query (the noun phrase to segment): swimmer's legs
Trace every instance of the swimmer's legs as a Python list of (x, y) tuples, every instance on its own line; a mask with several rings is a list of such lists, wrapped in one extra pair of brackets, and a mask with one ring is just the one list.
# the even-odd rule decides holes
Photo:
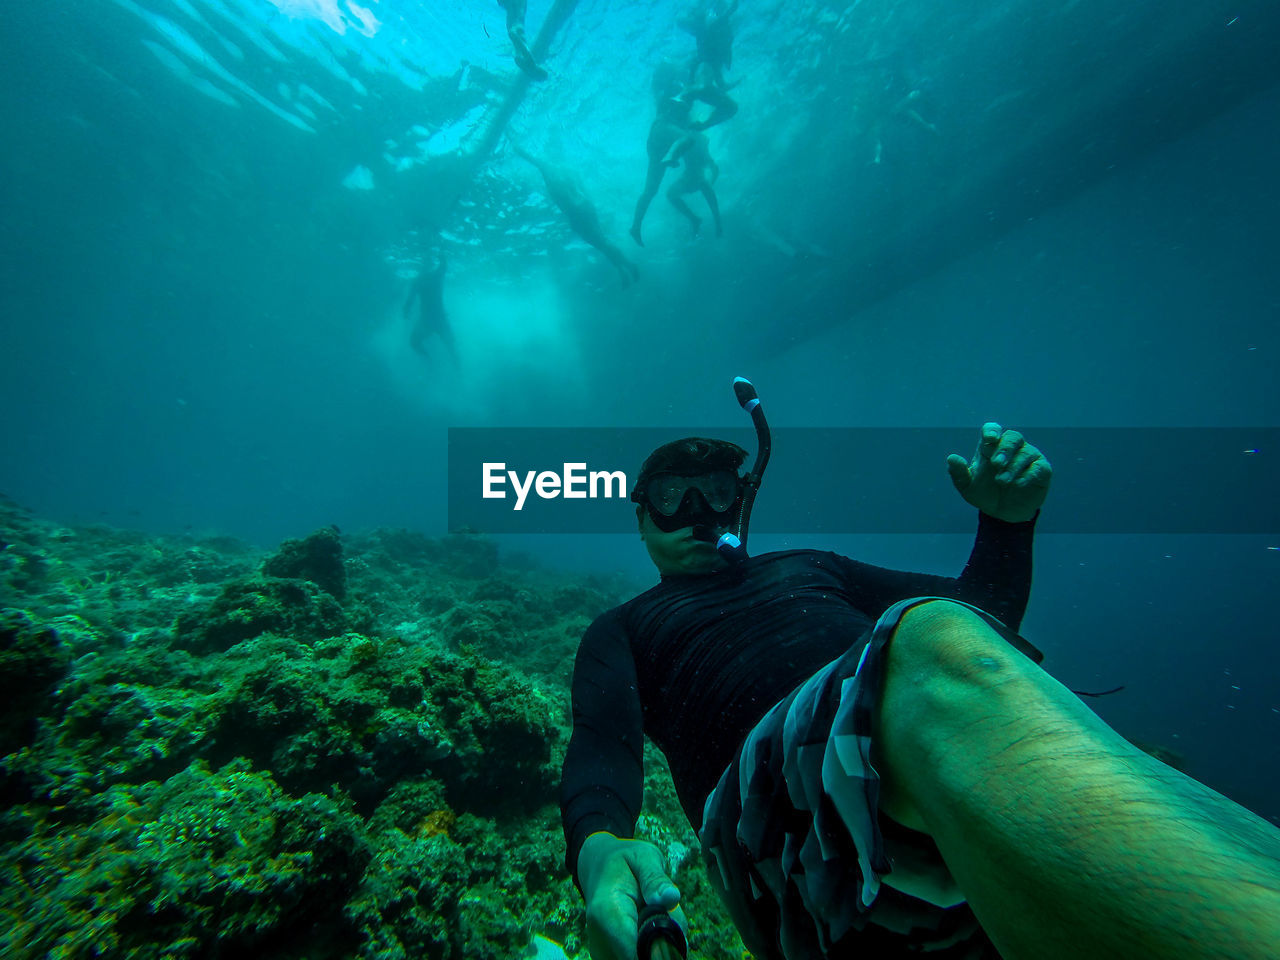
[(721, 217), (717, 198), (713, 188), (709, 183), (704, 182), (700, 188), (700, 190), (705, 199), (712, 214), (715, 226), (716, 234), (718, 238), (723, 236)]
[(600, 241), (591, 243), (615, 266), (622, 278), (625, 287), (632, 282), (639, 279), (639, 270), (633, 263), (629, 261), (617, 246), (600, 238)]
[(914, 607), (904, 617), (889, 648), (881, 703), (875, 721), (884, 813), (930, 833), (980, 921), (1007, 960), (1128, 960), (1136, 957), (1187, 960), (1263, 960), (1276, 957), (1280, 939), (1280, 830), (1224, 797), (1144, 754), (1104, 724), (1065, 688), (1008, 645), (978, 615), (942, 600)]
[(546, 80), (548, 75), (545, 70), (536, 63), (530, 50), (526, 36), (525, 19), (527, 3), (523, 0), (500, 0), (500, 5), (505, 8), (507, 15), (507, 32), (513, 47), (513, 57), (518, 67), (533, 80)]
[(509, 32), (509, 37), (513, 46), (513, 58), (522, 72), (533, 80), (541, 81), (547, 79), (548, 75), (546, 70), (537, 64), (529, 48), (523, 27), (518, 30)]
[(665, 175), (667, 168), (662, 162), (651, 157), (648, 167), (646, 181), (643, 191), (637, 202), (632, 224), (629, 233), (638, 245), (643, 246), (643, 242), (641, 238), (641, 226), (649, 206), (657, 192)]
[(683, 199), (681, 183), (672, 184), (667, 193), (667, 198), (674, 207), (691, 222), (693, 236), (698, 236), (702, 220), (697, 216)]
[(451, 326), (446, 319), (437, 330), (437, 331), (455, 365), (459, 363), (459, 355), (455, 337)]

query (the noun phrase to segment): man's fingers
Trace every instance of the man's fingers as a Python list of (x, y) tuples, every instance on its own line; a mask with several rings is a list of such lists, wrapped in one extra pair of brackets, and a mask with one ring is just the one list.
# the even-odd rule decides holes
[(947, 460), (947, 469), (953, 483), (958, 491), (964, 491), (969, 485), (971, 481), (967, 460), (959, 454), (950, 454)]
[(1047, 459), (1042, 456), (1038, 456), (1029, 460), (1025, 468), (1017, 476), (1013, 482), (1017, 486), (1021, 487), (1038, 486), (1048, 486), (1052, 473), (1052, 469)]
[(989, 461), (996, 451), (1002, 434), (1002, 429), (998, 423), (988, 422), (982, 426), (978, 444), (975, 450), (972, 467), (975, 473), (983, 471)]
[(1018, 467), (1017, 461), (1025, 442), (1021, 434), (1014, 430), (1005, 430), (1001, 436), (995, 450), (990, 459), (991, 466), (997, 470), (997, 480), (1009, 480), (1016, 476)]
[(983, 459), (989, 458), (999, 441), (1004, 430), (997, 422), (987, 422), (982, 426), (977, 456)]
[(679, 891), (670, 880), (664, 876), (653, 881), (651, 885), (647, 884), (643, 886), (646, 905), (660, 906), (665, 909), (670, 910), (679, 904), (681, 896)]
[(996, 478), (998, 482), (1013, 482), (1026, 473), (1036, 461), (1040, 452), (1029, 444), (1025, 444), (1011, 455), (1001, 469)]
[(1012, 483), (1018, 486), (1026, 486), (1034, 484), (1047, 484), (1052, 471), (1050, 464), (1038, 448), (1031, 444), (1023, 442), (1021, 446), (997, 475), (996, 480), (1003, 483)]
[(628, 859), (638, 884), (644, 903), (650, 905), (659, 905), (668, 910), (676, 906), (680, 900), (680, 893), (668, 875), (661, 857), (655, 847), (644, 845), (628, 852)]

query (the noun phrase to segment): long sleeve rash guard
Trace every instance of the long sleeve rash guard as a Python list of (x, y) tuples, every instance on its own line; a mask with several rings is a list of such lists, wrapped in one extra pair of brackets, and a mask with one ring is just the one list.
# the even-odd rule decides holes
[(887, 570), (827, 552), (800, 550), (761, 555), (718, 573), (666, 577), (655, 587), (598, 617), (586, 631), (577, 655), (572, 686), (573, 732), (563, 767), (561, 805), (569, 871), (576, 876), (578, 850), (588, 835), (601, 829), (622, 837), (632, 836), (643, 798), (643, 738), (647, 734), (666, 756), (683, 809), (696, 829), (700, 826), (704, 802), (748, 731), (776, 703), (807, 677), (843, 653), (895, 602), (918, 595), (943, 596), (981, 607), (1016, 632), (1024, 613), (1030, 589), (1033, 522), (1006, 523), (979, 513), (978, 533), (968, 562), (958, 578)]

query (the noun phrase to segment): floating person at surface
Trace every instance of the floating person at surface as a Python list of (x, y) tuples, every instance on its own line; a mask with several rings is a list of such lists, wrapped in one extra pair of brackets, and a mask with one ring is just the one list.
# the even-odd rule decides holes
[(508, 35), (513, 46), (514, 60), (523, 73), (532, 79), (540, 81), (547, 79), (548, 73), (536, 63), (528, 45), (525, 28), (526, 0), (498, 0), (498, 4), (506, 11), (506, 22)]
[(896, 139), (912, 130), (923, 130), (935, 136), (942, 136), (939, 127), (929, 118), (937, 114), (936, 104), (929, 102), (934, 99), (925, 93), (932, 85), (929, 77), (905, 50), (894, 49), (869, 66), (863, 82), (863, 89), (855, 94), (856, 100), (864, 103), (871, 116), (869, 134), (874, 146), (873, 164), (882, 164), (886, 137)]
[[(427, 342), (433, 334), (442, 341), (456, 364), (458, 357), (455, 339), (443, 304), (443, 281), (446, 270), (446, 261), (441, 255), (434, 270), (428, 270), (425, 260), (411, 287), (403, 309), (404, 317), (413, 321), (409, 339), (412, 350), (423, 356), (429, 356)], [(414, 313), (415, 303), (417, 308), (416, 317)]]
[(728, 90), (731, 85), (726, 82), (725, 74), (732, 66), (733, 29), (730, 19), (737, 9), (739, 0), (727, 4), (722, 0), (709, 3), (700, 2), (677, 20), (678, 25), (693, 35), (696, 43), (696, 53), (690, 68), (690, 81), (696, 84), (709, 84), (721, 90)]
[(698, 235), (702, 219), (697, 216), (683, 199), (684, 195), (697, 191), (703, 195), (713, 217), (717, 237), (723, 236), (722, 226), (718, 200), (712, 185), (718, 177), (719, 169), (709, 153), (707, 137), (699, 131), (690, 131), (670, 149), (664, 160), (665, 166), (675, 166), (683, 161), (684, 168), (680, 178), (668, 188), (667, 197), (673, 206), (691, 222), (694, 237)]
[(579, 185), (567, 174), (532, 156), (517, 144), (512, 142), (512, 151), (537, 168), (542, 176), (548, 195), (565, 216), (571, 228), (579, 237), (598, 250), (615, 266), (626, 285), (639, 278), (638, 268), (628, 260), (619, 248), (605, 237), (596, 208)]
[(881, 164), (883, 155), (883, 134), (885, 121), (902, 118), (935, 135), (941, 134), (938, 127), (921, 113), (923, 93), (920, 89), (913, 89), (893, 104), (886, 115), (878, 116), (872, 127), (871, 136), (874, 142), (874, 151), (873, 164)]

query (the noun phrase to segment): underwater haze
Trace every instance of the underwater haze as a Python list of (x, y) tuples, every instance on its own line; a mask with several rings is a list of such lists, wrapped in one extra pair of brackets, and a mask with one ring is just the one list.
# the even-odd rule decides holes
[[(368, 567), (353, 582), (400, 597), (399, 562), (442, 578), (482, 558), (428, 613), (474, 694), (473, 648), (529, 672), (561, 709), (572, 643), (591, 616), (657, 577), (635, 535), (506, 535), (492, 554), (448, 535), (447, 430), (461, 427), (742, 428), (729, 382), (749, 375), (778, 427), (963, 427), (1072, 428), (1277, 428), (1280, 412), (1280, 7), (1266, 1), (742, 0), (734, 16), (733, 62), (693, 107), (714, 172), (671, 168), (644, 216), (642, 245), (629, 233), (647, 172), (646, 141), (663, 93), (686, 82), (695, 39), (678, 25), (684, 0), (529, 0), (526, 22), (534, 65), (517, 65), (501, 6), (489, 0), (49, 0), (0, 9), (0, 412), (0, 490), (10, 501), (5, 538), (50, 570), (67, 563), (88, 591), (109, 589), (93, 561), (104, 550), (223, 550), (200, 601), (281, 543), (335, 525)], [(1280, 531), (1262, 521), (1250, 532), (1041, 532), (1024, 634), (1046, 653), (1046, 668), (1074, 690), (1124, 690), (1089, 702), (1108, 723), (1274, 823), (1280, 823), (1280, 635), (1270, 611), (1280, 593)], [(752, 550), (822, 547), (882, 566), (955, 575), (969, 553), (971, 535), (796, 533), (753, 536)], [(480, 601), (484, 562), (503, 563), (503, 602), (536, 606), (555, 656), (454, 636), (449, 604)], [(74, 587), (44, 613), (52, 581), (9, 576), (2, 606), (28, 610), (5, 629), (25, 638), (75, 609)], [(1118, 488), (1158, 491), (1202, 454), (1193, 447), (1156, 461), (1120, 455), (1108, 468)], [(452, 816), (495, 817), (469, 790), (419, 802), (418, 834), (455, 836)], [(398, 599), (316, 635), (389, 628), (418, 637)], [(211, 768), (236, 756), (230, 747), (170, 774), (216, 794)], [(874, 449), (848, 449), (849, 498), (858, 472), (897, 469)], [(1062, 531), (1082, 525), (1052, 511), (1071, 470), (1045, 445), (1058, 470), (1044, 513)], [(1225, 458), (1209, 496), (1232, 503), (1242, 463)], [(9, 803), (46, 775), (8, 771), (0, 786)], [(484, 957), (482, 933), (428, 955)], [(289, 798), (325, 788), (273, 768)], [(185, 616), (175, 579), (155, 616)], [(554, 754), (557, 732), (531, 719), (526, 733)], [(185, 674), (193, 691), (216, 682), (211, 665)], [(700, 222), (699, 230), (666, 196), (674, 183)], [(573, 895), (563, 876), (531, 898)], [(1241, 516), (1274, 516), (1267, 504), (1243, 499)], [(704, 193), (714, 190), (723, 224), (719, 237)], [(544, 928), (569, 948), (571, 921)], [(80, 633), (66, 661), (93, 648)], [(231, 658), (228, 647), (183, 647)]]

